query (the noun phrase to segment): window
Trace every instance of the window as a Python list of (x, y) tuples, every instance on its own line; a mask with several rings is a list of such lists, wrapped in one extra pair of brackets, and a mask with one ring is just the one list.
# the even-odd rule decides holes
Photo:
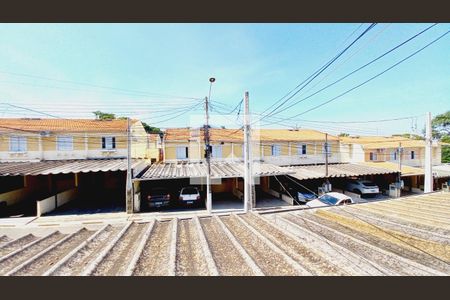
[(415, 159), (415, 151), (411, 151), (411, 159)]
[(176, 149), (176, 158), (179, 159), (187, 159), (188, 157), (188, 147), (182, 146), (178, 146)]
[(372, 161), (376, 161), (377, 159), (377, 154), (373, 152), (370, 152), (369, 157), (370, 155), (370, 160)]
[(23, 152), (27, 151), (27, 141), (26, 137), (22, 136), (11, 136), (10, 139), (10, 151), (13, 152)]
[(102, 137), (102, 149), (109, 150), (111, 150), (116, 149), (116, 141), (115, 137)]
[(331, 145), (327, 143), (324, 143), (323, 146), (323, 151), (324, 155), (328, 155), (330, 157), (332, 153), (331, 152)]
[(220, 145), (213, 145), (212, 148), (212, 157), (215, 158), (221, 158), (222, 156), (222, 146)]
[(281, 146), (276, 144), (274, 145), (272, 145), (271, 148), (271, 155), (274, 156), (280, 156), (281, 152)]
[(307, 145), (305, 144), (300, 144), (297, 149), (298, 150), (298, 154), (301, 155), (306, 155), (307, 153)]
[(73, 137), (71, 136), (57, 136), (57, 150), (60, 151), (69, 151), (73, 150)]
[(391, 160), (397, 160), (397, 151), (393, 151), (391, 154)]

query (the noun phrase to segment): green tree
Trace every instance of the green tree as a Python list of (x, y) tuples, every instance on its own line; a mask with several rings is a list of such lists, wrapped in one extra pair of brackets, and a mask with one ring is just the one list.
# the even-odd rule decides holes
[(341, 133), (337, 136), (342, 137), (348, 137), (351, 136), (347, 133)]
[[(445, 112), (445, 113), (435, 116), (432, 121), (433, 137), (438, 138), (445, 143), (450, 143), (450, 111)], [(443, 163), (450, 163), (450, 146), (444, 145), (442, 147), (441, 158)]]
[(116, 118), (115, 114), (111, 113), (106, 113), (99, 111), (94, 111), (93, 113), (96, 117), (96, 119), (105, 120), (109, 120), (116, 119)]
[(450, 111), (448, 111), (444, 113), (436, 116), (437, 117), (434, 117), (432, 121), (433, 135), (438, 138), (442, 138), (441, 137), (450, 135)]
[[(93, 113), (96, 117), (96, 119), (104, 120), (121, 119), (127, 119), (127, 117), (116, 117), (116, 115), (112, 113), (107, 113), (100, 111), (94, 111)], [(144, 122), (142, 122), (143, 126), (147, 133), (161, 133), (161, 129), (156, 127), (151, 126)]]
[(395, 134), (391, 136), (397, 137), (401, 137), (410, 139), (419, 140), (424, 140), (425, 138), (423, 136), (415, 134), (405, 133), (403, 134)]

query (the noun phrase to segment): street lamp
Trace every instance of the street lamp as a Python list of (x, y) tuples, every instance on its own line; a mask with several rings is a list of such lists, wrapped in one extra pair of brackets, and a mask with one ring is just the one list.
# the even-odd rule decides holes
[(207, 212), (210, 213), (212, 212), (212, 205), (211, 184), (211, 177), (210, 156), (210, 147), (209, 126), (209, 103), (211, 95), (211, 93), (212, 83), (215, 82), (215, 78), (211, 77), (209, 80), (210, 82), (209, 95), (206, 99), (205, 107), (206, 109), (206, 115), (205, 136), (206, 155), (207, 173), (207, 199), (206, 204)]

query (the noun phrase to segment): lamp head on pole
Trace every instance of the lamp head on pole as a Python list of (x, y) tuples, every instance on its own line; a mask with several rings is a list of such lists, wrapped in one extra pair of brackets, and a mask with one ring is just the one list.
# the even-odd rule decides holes
[(216, 79), (212, 77), (210, 79), (209, 77), (209, 81), (212, 83), (215, 82)]

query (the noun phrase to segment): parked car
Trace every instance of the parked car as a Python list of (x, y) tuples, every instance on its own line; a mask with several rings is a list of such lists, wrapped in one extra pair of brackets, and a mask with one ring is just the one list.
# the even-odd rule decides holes
[(143, 197), (142, 200), (141, 205), (144, 204), (149, 208), (158, 207), (169, 206), (170, 204), (171, 196), (169, 191), (167, 188), (159, 187), (155, 187), (157, 188), (153, 188), (147, 193), (143, 193)]
[(199, 191), (197, 187), (185, 187), (180, 190), (179, 198), (180, 204), (187, 205), (193, 205), (200, 206), (202, 205), (201, 198), (202, 198)]
[(308, 191), (305, 189), (293, 187), (287, 187), (289, 195), (291, 195), (299, 202), (306, 203), (306, 202), (311, 200), (316, 199), (316, 195), (309, 191)]
[(338, 205), (342, 205), (351, 204), (355, 202), (349, 196), (339, 193), (335, 192), (331, 192), (323, 195), (316, 199), (310, 201), (306, 203), (307, 206), (312, 208), (315, 207), (321, 207)]
[(365, 180), (352, 180), (348, 182), (347, 181), (346, 189), (349, 191), (354, 192), (361, 195), (375, 195), (380, 193), (379, 188), (375, 183)]

